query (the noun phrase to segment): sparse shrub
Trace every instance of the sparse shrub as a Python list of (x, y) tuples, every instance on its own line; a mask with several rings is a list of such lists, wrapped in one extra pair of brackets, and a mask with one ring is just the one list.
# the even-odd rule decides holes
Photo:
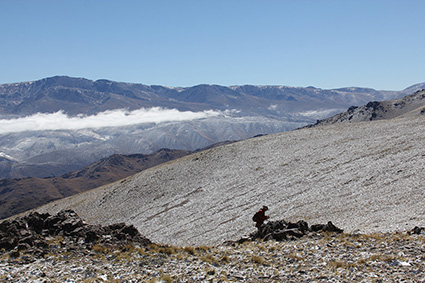
[(174, 282), (173, 278), (169, 275), (167, 275), (163, 274), (162, 276), (161, 274), (160, 281), (161, 282), (170, 283)]
[(384, 238), (383, 234), (379, 233), (375, 233), (366, 235), (365, 236), (366, 239), (371, 239), (381, 242), (385, 239)]
[(365, 258), (361, 258), (363, 259), (359, 259), (357, 262), (357, 264), (361, 266), (366, 265), (367, 265), (367, 259)]
[(92, 250), (98, 253), (107, 254), (112, 250), (104, 245), (100, 244), (97, 244), (92, 247)]
[(382, 255), (381, 261), (387, 262), (387, 263), (391, 262), (395, 260), (397, 260), (397, 258), (395, 256), (391, 255), (384, 255), (383, 257)]
[(163, 246), (165, 247), (160, 247), (158, 250), (158, 252), (163, 254), (172, 255), (177, 253), (175, 248), (171, 246)]
[(335, 270), (339, 268), (343, 268), (347, 267), (346, 263), (340, 261), (332, 260), (334, 261), (329, 261), (327, 264), (330, 268)]
[(144, 247), (138, 247), (137, 249), (136, 247), (134, 252), (138, 254), (139, 255), (147, 255), (146, 250)]
[(195, 255), (196, 251), (197, 250), (193, 247), (189, 247), (191, 246), (187, 247), (184, 247), (183, 250), (191, 255)]
[(59, 235), (60, 236), (57, 236), (53, 238), (48, 239), (47, 243), (50, 245), (55, 245), (62, 246), (63, 244), (63, 240), (64, 240), (63, 236)]
[(125, 245), (122, 247), (121, 246), (121, 251), (124, 252), (134, 252), (136, 248), (135, 247), (134, 245), (127, 244)]
[(231, 260), (229, 256), (225, 255), (219, 260), (224, 263), (229, 263)]
[(380, 258), (383, 256), (380, 254), (376, 254), (371, 256), (368, 258), (368, 261), (380, 261)]
[(211, 254), (207, 254), (207, 255), (200, 257), (200, 261), (201, 260), (205, 262), (211, 264), (218, 264), (218, 262), (216, 258), (212, 255)]
[(115, 260), (118, 261), (125, 261), (127, 262), (131, 261), (132, 257), (130, 253), (126, 252), (121, 252), (116, 256)]
[(210, 248), (206, 246), (200, 246), (196, 247), (196, 249), (197, 251), (206, 252), (210, 250)]
[(146, 251), (150, 251), (155, 253), (158, 252), (158, 251), (160, 247), (161, 246), (159, 246), (156, 244), (151, 244), (147, 246), (146, 247)]
[(298, 261), (303, 260), (303, 257), (298, 253), (291, 252), (288, 256), (289, 257), (294, 259)]
[(256, 263), (257, 264), (263, 264), (265, 263), (265, 259), (263, 257), (259, 256), (252, 256), (251, 258), (252, 262)]

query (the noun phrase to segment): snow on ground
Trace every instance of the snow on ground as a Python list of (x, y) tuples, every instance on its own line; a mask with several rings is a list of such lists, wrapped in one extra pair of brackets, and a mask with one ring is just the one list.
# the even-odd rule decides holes
[(181, 245), (208, 245), (236, 239), (255, 230), (250, 216), (264, 204), (268, 205), (271, 220), (286, 219), (292, 221), (305, 220), (310, 224), (331, 222), (348, 232), (402, 231), (425, 225), (425, 117), (407, 118), (303, 129), (245, 140), (188, 156), (150, 169), (110, 185), (49, 204), (38, 210), (53, 213), (65, 208), (75, 209), (79, 215), (90, 223), (106, 224), (120, 222), (136, 225), (142, 234), (154, 242)]

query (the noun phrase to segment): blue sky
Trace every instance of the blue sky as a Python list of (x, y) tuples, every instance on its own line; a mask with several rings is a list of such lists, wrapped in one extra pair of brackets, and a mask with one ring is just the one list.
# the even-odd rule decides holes
[(311, 86), (323, 88), (335, 88), (347, 86), (371, 87), (377, 89), (399, 90), (416, 83), (425, 82), (425, 22), (424, 17), (425, 1), (421, 0), (336, 0), (332, 1), (310, 0), (275, 1), (201, 0), (186, 1), (170, 0), (135, 1), (129, 0), (116, 1), (104, 0), (0, 0), (0, 83), (31, 81), (57, 75), (140, 83), (173, 86), (190, 86), (201, 84), (240, 85), (244, 84), (265, 85)]

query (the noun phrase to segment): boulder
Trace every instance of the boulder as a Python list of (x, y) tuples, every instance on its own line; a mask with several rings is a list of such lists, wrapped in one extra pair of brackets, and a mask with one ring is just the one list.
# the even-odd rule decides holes
[[(100, 225), (90, 225), (86, 223), (72, 210), (64, 210), (55, 215), (43, 214), (36, 212), (31, 213), (26, 216), (10, 221), (6, 220), (0, 223), (0, 250), (7, 251), (15, 251), (15, 254), (19, 254), (19, 251), (26, 250), (27, 252), (32, 250), (38, 254), (43, 255), (45, 252), (39, 253), (40, 249), (44, 250), (49, 248), (49, 239), (56, 236), (60, 235), (64, 237), (62, 244), (67, 245), (69, 249), (74, 250), (80, 248), (85, 248), (92, 243), (97, 242), (113, 245), (118, 245), (136, 243), (140, 245), (146, 245), (151, 244), (151, 241), (140, 234), (136, 227), (122, 223), (118, 223), (103, 227)], [(29, 247), (37, 247), (32, 249)]]
[(409, 234), (418, 234), (418, 235), (422, 233), (424, 230), (425, 232), (425, 227), (421, 227), (415, 226), (410, 232), (409, 230)]
[(326, 224), (315, 224), (309, 227), (308, 223), (302, 220), (295, 223), (284, 221), (286, 220), (280, 220), (278, 221), (273, 221), (263, 224), (258, 231), (250, 235), (251, 240), (260, 239), (267, 240), (271, 240), (273, 239), (278, 241), (289, 240), (300, 238), (308, 234), (312, 234), (322, 232), (326, 232), (341, 233), (344, 231), (337, 227), (330, 221)]

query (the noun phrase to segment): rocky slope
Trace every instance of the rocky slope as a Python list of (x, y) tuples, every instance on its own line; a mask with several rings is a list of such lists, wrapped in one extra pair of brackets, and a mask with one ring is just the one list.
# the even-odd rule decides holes
[(306, 126), (309, 127), (320, 125), (326, 125), (338, 123), (351, 123), (376, 120), (389, 119), (401, 116), (410, 116), (425, 115), (425, 90), (419, 90), (412, 94), (402, 98), (386, 101), (372, 101), (363, 106), (357, 107), (354, 106), (349, 108), (348, 111), (341, 113), (329, 118), (317, 121), (316, 125)]
[(341, 124), (305, 129), (250, 139), (187, 156), (147, 170), (126, 179), (65, 199), (53, 202), (37, 210), (54, 213), (63, 209), (72, 208), (89, 222), (98, 223), (126, 222), (140, 228), (148, 238), (157, 243), (184, 245), (216, 244), (249, 233), (252, 228), (251, 214), (264, 204), (269, 205), (271, 219), (277, 217), (295, 221), (302, 220), (319, 223), (331, 221), (337, 226), (350, 233), (357, 230), (361, 232), (380, 232), (404, 230), (408, 227), (425, 226), (425, 185), (424, 154), (425, 142), (425, 120), (423, 115), (361, 123)]
[[(223, 243), (215, 246), (183, 247), (154, 244), (144, 237), (132, 226), (117, 224), (102, 227), (87, 224), (72, 211), (61, 211), (56, 215), (40, 214), (34, 213), (22, 218), (0, 223), (0, 232), (2, 236), (0, 243), (0, 281), (5, 282), (44, 282), (48, 281), (75, 282), (244, 282), (397, 282), (405, 281), (418, 282), (425, 280), (425, 245), (424, 228), (415, 227), (413, 231), (400, 233), (350, 234), (343, 233), (331, 224), (310, 226), (305, 222), (289, 223), (283, 220), (268, 223), (254, 236), (270, 230), (279, 239), (264, 241), (253, 241), (249, 239)], [(292, 231), (291, 236), (280, 238), (284, 234)], [(324, 228), (332, 228), (333, 232), (320, 230)]]
[(18, 258), (0, 258), (0, 279), (4, 282), (43, 282), (47, 281), (72, 282), (195, 282), (343, 282), (421, 282), (425, 281), (424, 235), (393, 234), (351, 235), (327, 236), (282, 242), (270, 241), (259, 243), (248, 242), (233, 246), (193, 247), (176, 247), (160, 246), (116, 248), (97, 246), (85, 253), (78, 253), (60, 248), (58, 243), (57, 252), (50, 253), (43, 258), (33, 258), (24, 254)]

